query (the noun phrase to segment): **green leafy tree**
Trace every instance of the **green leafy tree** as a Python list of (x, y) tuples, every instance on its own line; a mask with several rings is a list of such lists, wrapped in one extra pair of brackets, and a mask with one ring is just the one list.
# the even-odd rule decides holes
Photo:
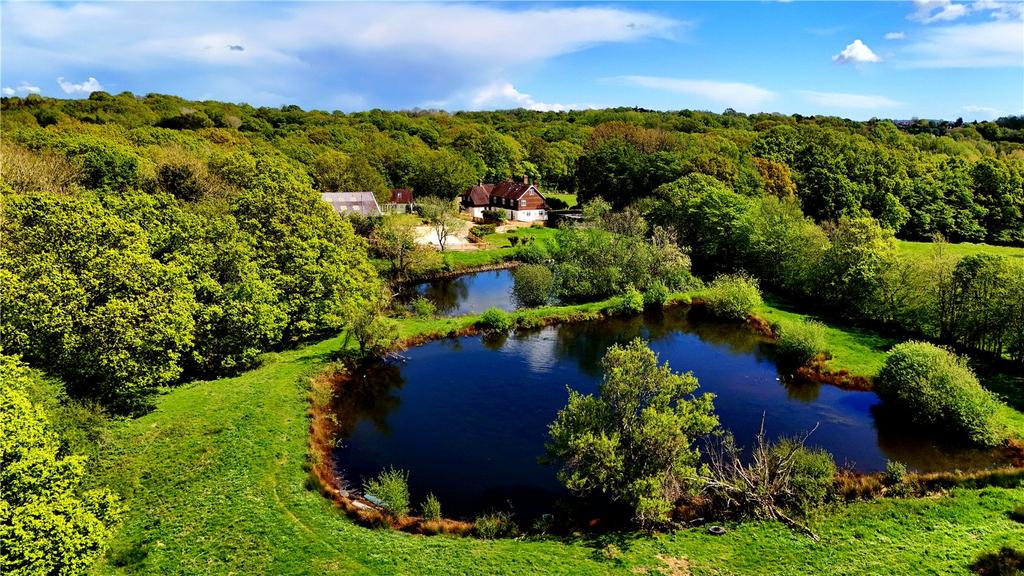
[(550, 297), (554, 282), (554, 276), (550, 269), (546, 266), (538, 264), (525, 264), (514, 269), (512, 273), (514, 282), (513, 289), (513, 294), (516, 300), (520, 305), (528, 307), (544, 305)]
[(90, 565), (104, 552), (112, 524), (120, 514), (117, 499), (106, 489), (84, 490), (82, 484), (85, 473), (85, 458), (65, 453), (42, 408), (32, 403), (25, 394), (30, 371), (13, 356), (0, 356), (0, 543), (0, 572), (13, 576), (68, 576), (88, 573)]
[(699, 384), (693, 375), (675, 373), (665, 364), (659, 364), (657, 355), (639, 338), (627, 344), (611, 346), (602, 361), (604, 375), (597, 397), (570, 390), (569, 401), (549, 427), (550, 440), (546, 448), (547, 459), (559, 465), (558, 478), (573, 492), (584, 494), (599, 492), (616, 501), (622, 501), (633, 509), (638, 522), (647, 526), (664, 521), (676, 500), (698, 488), (692, 481), (701, 466), (699, 451), (694, 445), (696, 439), (715, 431), (719, 421), (713, 413), (712, 394), (693, 396)]

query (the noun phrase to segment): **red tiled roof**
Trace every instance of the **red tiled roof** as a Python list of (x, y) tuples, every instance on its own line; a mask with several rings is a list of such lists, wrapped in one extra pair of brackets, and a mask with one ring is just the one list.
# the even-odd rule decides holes
[(506, 199), (517, 200), (530, 189), (532, 185), (528, 183), (506, 180), (494, 186), (490, 195)]
[(390, 202), (398, 204), (407, 204), (412, 203), (413, 195), (412, 190), (404, 188), (396, 188), (391, 190), (391, 197)]
[(469, 205), (474, 206), (488, 206), (492, 190), (496, 187), (492, 184), (479, 184), (468, 189), (465, 195), (469, 198)]

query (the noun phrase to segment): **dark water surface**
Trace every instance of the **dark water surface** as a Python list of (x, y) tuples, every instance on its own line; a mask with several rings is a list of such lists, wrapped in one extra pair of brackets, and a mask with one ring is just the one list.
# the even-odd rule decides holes
[(819, 426), (807, 443), (830, 450), (838, 463), (863, 472), (884, 469), (887, 459), (897, 459), (919, 470), (985, 467), (993, 460), (989, 452), (943, 449), (936, 442), (901, 430), (898, 420), (875, 408), (879, 401), (873, 392), (844, 391), (831, 386), (787, 384), (774, 364), (773, 345), (741, 326), (694, 318), (683, 308), (655, 315), (546, 328), (497, 340), (473, 337), (435, 341), (407, 350), (407, 363), (377, 366), (353, 377), (338, 393), (338, 414), (342, 424), (342, 445), (334, 452), (338, 469), (354, 489), (389, 465), (409, 471), (414, 507), (431, 491), (441, 500), (445, 515), (472, 516), (483, 511), (512, 508), (519, 518), (528, 518), (549, 510), (555, 499), (565, 494), (552, 468), (538, 463), (546, 438), (547, 427), (567, 399), (567, 386), (585, 393), (596, 393), (601, 377), (599, 362), (609, 346), (640, 336), (650, 340), (651, 347), (677, 371), (692, 371), (700, 381), (700, 390), (716, 393), (715, 409), (723, 425), (744, 445), (754, 439), (763, 418), (769, 437), (799, 434)]
[(448, 278), (410, 285), (404, 288), (398, 296), (403, 303), (411, 302), (415, 297), (422, 295), (435, 304), (439, 315), (448, 316), (455, 316), (473, 313), (480, 313), (493, 306), (506, 311), (513, 311), (516, 307), (511, 294), (513, 282), (510, 270), (496, 270), (464, 275), (453, 278)]

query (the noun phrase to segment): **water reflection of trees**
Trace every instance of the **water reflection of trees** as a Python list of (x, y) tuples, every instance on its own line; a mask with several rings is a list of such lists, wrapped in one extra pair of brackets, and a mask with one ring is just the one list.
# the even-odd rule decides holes
[(337, 418), (340, 438), (350, 437), (358, 423), (364, 419), (372, 422), (376, 428), (384, 434), (389, 434), (388, 415), (400, 406), (401, 399), (397, 392), (403, 387), (405, 382), (399, 367), (391, 363), (379, 361), (371, 364), (352, 367), (348, 375), (339, 378), (339, 383), (336, 387), (333, 402), (333, 412)]
[(879, 403), (871, 409), (877, 432), (877, 443), (880, 450), (888, 459), (902, 462), (911, 468), (919, 471), (960, 470), (982, 469), (998, 464), (1005, 456), (997, 450), (983, 449), (964, 445), (961, 441), (945, 436), (939, 431), (922, 429), (911, 424), (905, 414), (898, 409)]
[(457, 309), (460, 303), (466, 300), (469, 295), (469, 286), (466, 278), (462, 277), (448, 279), (442, 279), (429, 283), (423, 288), (422, 293), (427, 299), (434, 303), (438, 311), (443, 313), (450, 312)]
[(664, 340), (678, 333), (693, 334), (703, 342), (725, 350), (734, 355), (752, 355), (759, 360), (774, 360), (773, 346), (763, 338), (741, 325), (721, 322), (699, 316), (686, 309), (672, 309), (662, 312), (652, 312), (645, 315), (560, 326), (556, 336), (556, 350), (559, 358), (575, 360), (583, 373), (592, 376), (600, 376), (600, 361), (607, 349), (614, 344), (623, 343), (639, 336), (653, 342)]

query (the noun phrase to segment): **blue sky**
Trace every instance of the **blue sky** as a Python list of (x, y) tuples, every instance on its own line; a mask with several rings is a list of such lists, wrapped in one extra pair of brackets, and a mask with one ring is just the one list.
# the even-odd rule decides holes
[(333, 110), (440, 108), (452, 110), (524, 107), (538, 110), (632, 105), (662, 110), (683, 108), (839, 115), (857, 119), (914, 117), (982, 119), (1024, 112), (1024, 5), (1018, 2), (929, 0), (916, 2), (452, 3), (253, 3), (227, 2), (3, 3), (0, 84), (5, 95), (41, 94), (60, 97), (81, 97), (93, 90), (171, 93), (182, 97)]

